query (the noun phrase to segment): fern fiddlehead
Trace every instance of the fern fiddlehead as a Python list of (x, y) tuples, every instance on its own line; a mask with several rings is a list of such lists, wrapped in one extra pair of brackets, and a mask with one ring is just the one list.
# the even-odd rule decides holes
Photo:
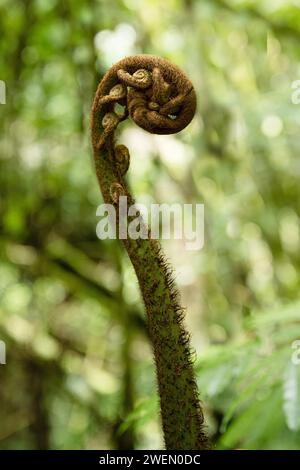
[[(187, 126), (194, 116), (196, 105), (196, 97), (192, 84), (182, 71), (167, 60), (151, 55), (138, 55), (125, 58), (111, 67), (101, 81), (96, 92), (91, 115), (91, 128), (96, 172), (105, 203), (114, 205), (118, 215), (119, 196), (127, 196), (128, 207), (134, 203), (124, 177), (129, 166), (129, 150), (123, 145), (115, 145), (114, 134), (118, 124), (130, 116), (135, 123), (146, 131), (156, 134), (170, 134), (178, 132)], [(129, 237), (122, 239), (136, 273), (147, 313), (147, 322), (154, 353), (160, 399), (162, 423), (165, 441), (167, 449), (204, 449), (208, 447), (208, 440), (205, 432), (203, 415), (194, 374), (189, 343), (189, 337), (183, 326), (183, 312), (172, 275), (172, 271), (165, 259), (158, 241), (147, 237), (135, 240)], [(123, 106), (123, 115), (115, 111), (115, 104)], [(120, 222), (117, 215), (117, 229)]]

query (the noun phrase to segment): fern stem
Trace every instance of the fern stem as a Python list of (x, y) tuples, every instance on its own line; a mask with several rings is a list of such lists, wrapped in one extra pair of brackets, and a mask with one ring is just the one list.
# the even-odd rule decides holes
[[(180, 131), (190, 122), (194, 115), (196, 104), (196, 97), (191, 83), (181, 70), (166, 60), (154, 56), (140, 55), (126, 58), (111, 67), (99, 85), (94, 101), (91, 118), (92, 137), (96, 172), (105, 203), (115, 205), (117, 215), (121, 196), (127, 196), (127, 206), (134, 204), (134, 200), (130, 193), (124, 177), (129, 164), (129, 153), (125, 146), (114, 146), (114, 132), (118, 124), (129, 115), (141, 127), (152, 133), (167, 134)], [(163, 254), (159, 242), (150, 238), (135, 240), (129, 237), (122, 240), (135, 270), (147, 313), (147, 321), (155, 359), (160, 400), (163, 431), (167, 449), (204, 449), (209, 447), (204, 425), (203, 414), (199, 398), (192, 362), (188, 335), (183, 324), (183, 312), (173, 278), (172, 271)], [(117, 115), (114, 110), (115, 103), (123, 105), (125, 110), (123, 116)], [(117, 216), (117, 229), (120, 223)], [(127, 216), (128, 223), (132, 220)]]

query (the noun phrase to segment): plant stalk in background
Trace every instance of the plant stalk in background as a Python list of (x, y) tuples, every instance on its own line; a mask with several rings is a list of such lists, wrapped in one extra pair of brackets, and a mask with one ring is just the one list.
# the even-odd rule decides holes
[[(181, 70), (166, 60), (150, 55), (138, 55), (123, 59), (111, 67), (98, 86), (92, 109), (91, 120), (92, 138), (96, 170), (97, 175), (105, 203), (112, 204), (118, 209), (120, 196), (127, 196), (128, 205), (135, 204), (124, 178), (129, 166), (129, 150), (123, 145), (115, 145), (114, 133), (119, 123), (130, 116), (137, 125), (151, 133), (162, 134), (172, 134), (180, 131), (188, 125), (194, 116), (196, 105), (196, 97), (192, 84)], [(209, 446), (204, 427), (204, 420), (198, 393), (190, 352), (189, 337), (183, 325), (183, 312), (172, 275), (172, 271), (165, 259), (158, 241), (149, 238), (133, 240), (129, 237), (122, 240), (135, 270), (147, 312), (147, 321), (154, 352), (159, 390), (163, 431), (167, 449), (204, 449)], [(121, 116), (115, 109), (116, 105), (123, 106), (124, 111)]]

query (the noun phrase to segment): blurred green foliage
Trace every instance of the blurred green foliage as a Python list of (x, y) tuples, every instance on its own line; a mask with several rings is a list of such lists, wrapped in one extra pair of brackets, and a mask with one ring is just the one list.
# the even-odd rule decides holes
[(127, 121), (123, 126), (119, 140), (130, 148), (132, 160), (129, 177), (138, 201), (194, 203), (205, 203), (206, 241), (202, 251), (188, 253), (178, 239), (163, 244), (176, 270), (176, 278), (187, 313), (186, 320), (198, 358), (196, 364), (201, 397), (205, 405), (208, 429), (217, 448), (299, 449), (300, 427), (300, 366), (292, 363), (292, 342), (300, 338), (299, 268), (300, 150), (300, 108), (291, 102), (292, 82), (300, 78), (299, 30), (300, 12), (298, 1), (204, 0), (118, 0), (114, 1), (0, 0), (0, 77), (7, 85), (6, 105), (0, 105), (0, 225), (0, 339), (7, 343), (7, 365), (0, 365), (0, 449), (162, 448), (154, 369), (135, 275), (119, 243), (96, 239), (96, 207), (102, 201), (93, 170), (89, 132), (89, 113), (96, 85), (109, 66), (123, 56), (138, 53), (151, 53), (166, 57), (187, 71), (198, 93), (198, 114), (188, 129), (175, 136), (151, 136)]

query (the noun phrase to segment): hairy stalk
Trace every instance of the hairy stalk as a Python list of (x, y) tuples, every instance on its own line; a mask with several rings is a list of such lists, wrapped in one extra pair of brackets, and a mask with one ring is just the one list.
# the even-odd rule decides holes
[[(120, 122), (130, 116), (137, 125), (151, 133), (162, 134), (170, 134), (178, 132), (188, 125), (194, 116), (196, 105), (196, 97), (192, 84), (181, 70), (166, 60), (152, 55), (138, 55), (123, 59), (111, 67), (98, 86), (92, 109), (91, 120), (92, 138), (96, 170), (97, 175), (105, 203), (114, 204), (118, 215), (120, 196), (127, 196), (128, 206), (135, 203), (124, 178), (129, 165), (129, 150), (123, 145), (115, 145), (114, 132)], [(204, 421), (193, 368), (188, 335), (183, 325), (183, 312), (173, 278), (172, 271), (163, 254), (159, 242), (149, 238), (133, 240), (130, 236), (122, 240), (136, 272), (147, 313), (147, 321), (154, 352), (156, 366), (164, 436), (167, 449), (204, 449), (209, 446), (204, 427)], [(122, 116), (115, 111), (115, 104), (124, 106), (124, 111)], [(133, 217), (126, 216), (129, 224)], [(117, 214), (117, 227), (120, 222)]]

